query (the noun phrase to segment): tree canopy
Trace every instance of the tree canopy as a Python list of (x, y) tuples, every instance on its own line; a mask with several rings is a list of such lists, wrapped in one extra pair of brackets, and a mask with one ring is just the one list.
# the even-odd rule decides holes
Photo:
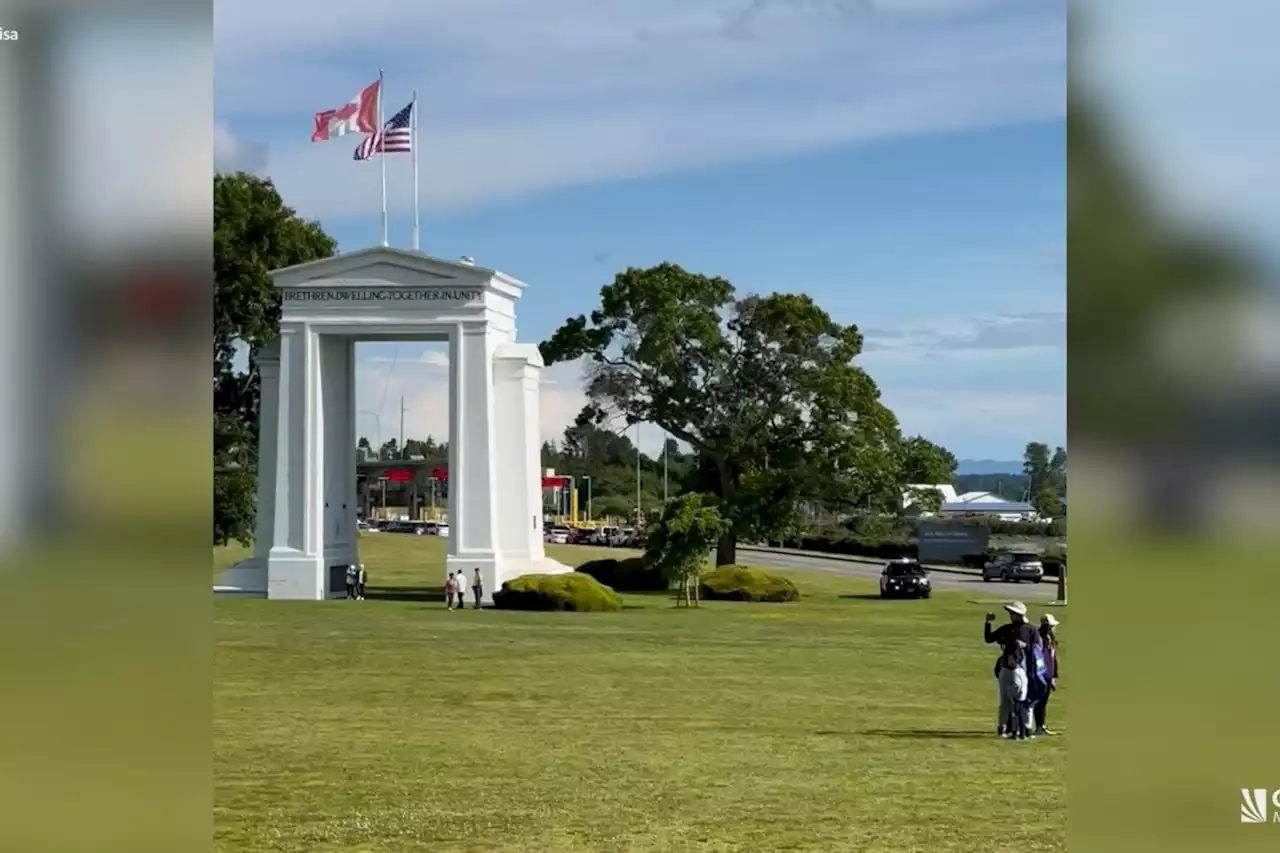
[(728, 280), (693, 273), (669, 262), (649, 269), (627, 269), (601, 290), (601, 306), (590, 315), (568, 319), (540, 349), (547, 364), (586, 358), (591, 366), (586, 389), (589, 401), (579, 423), (654, 423), (696, 450), (706, 490), (720, 498), (722, 514), (732, 522), (717, 551), (717, 564), (734, 564), (737, 536), (776, 538), (777, 527), (794, 525), (796, 508), (801, 500), (819, 500), (830, 506), (866, 506), (897, 510), (904, 481), (903, 447), (896, 417), (881, 401), (878, 386), (856, 362), (864, 341), (856, 325), (839, 325), (807, 295), (781, 293), (739, 298)]
[(1062, 514), (1062, 499), (1066, 496), (1067, 476), (1067, 453), (1064, 447), (1057, 447), (1051, 456), (1048, 445), (1038, 442), (1030, 442), (1026, 447), (1024, 454), (1024, 474), (1028, 479), (1029, 501), (1040, 516), (1054, 519)]
[(294, 210), (285, 205), (271, 181), (245, 173), (214, 176), (214, 268), (215, 274), (213, 364), (215, 489), (213, 534), (215, 545), (237, 540), (247, 544), (252, 541), (256, 512), (256, 446), (259, 391), (258, 377), (251, 358), (246, 369), (237, 369), (237, 355), (275, 341), (278, 331), (280, 300), (268, 276), (271, 270), (334, 255), (338, 244), (317, 223), (299, 218)]

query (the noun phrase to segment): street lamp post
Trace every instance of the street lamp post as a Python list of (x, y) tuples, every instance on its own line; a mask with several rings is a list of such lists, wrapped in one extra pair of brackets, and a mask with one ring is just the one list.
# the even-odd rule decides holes
[(592, 493), (591, 476), (583, 476), (587, 490), (587, 515), (586, 520), (589, 524), (593, 518), (592, 505)]

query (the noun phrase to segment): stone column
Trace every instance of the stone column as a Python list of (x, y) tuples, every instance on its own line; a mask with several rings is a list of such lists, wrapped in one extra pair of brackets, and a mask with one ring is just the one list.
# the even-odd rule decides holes
[(280, 348), (278, 342), (257, 349), (253, 356), (259, 375), (260, 387), (257, 475), (257, 503), (255, 549), (255, 558), (260, 560), (264, 571), (269, 551), (274, 543), (276, 455), (279, 419), (280, 367)]
[[(353, 372), (350, 357), (353, 343), (344, 337), (318, 335), (320, 406), (322, 413), (318, 431), (322, 446), (323, 473), (322, 486), (323, 525), (320, 530), (320, 552), (324, 557), (326, 573), (336, 572), (335, 566), (345, 566), (356, 561), (353, 489), (354, 485), (355, 424), (352, 387)], [(345, 594), (345, 577), (342, 583), (327, 575), (325, 592), (330, 596)]]
[(495, 403), (497, 414), (496, 444), (498, 449), (498, 525), (501, 556), (515, 569), (523, 561), (540, 562), (544, 557), (541, 475), (541, 442), (539, 418), (539, 382), (543, 362), (536, 345), (505, 343), (496, 348), (494, 361), (495, 381)]
[(457, 325), (450, 333), (450, 379), (449, 536), (446, 574), (461, 569), (469, 580), (477, 567), (481, 570), (486, 598), (491, 595), (496, 578), (496, 565), (498, 558), (494, 388), (492, 355), (494, 346), (486, 323)]
[(268, 557), (268, 597), (273, 599), (318, 600), (325, 598), (323, 557), (319, 550), (323, 509), (322, 494), (322, 413), (319, 406), (320, 389), (317, 336), (304, 324), (282, 324), (280, 338), (279, 405), (274, 482), (275, 494), (272, 545)]

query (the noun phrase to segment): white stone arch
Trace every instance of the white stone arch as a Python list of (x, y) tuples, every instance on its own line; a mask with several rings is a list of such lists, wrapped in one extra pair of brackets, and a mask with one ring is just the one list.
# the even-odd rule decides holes
[(355, 364), (356, 341), (444, 341), (449, 347), (449, 537), (445, 572), (481, 570), (486, 604), (504, 581), (524, 573), (565, 573), (572, 569), (546, 557), (543, 547), (539, 423), (539, 376), (543, 364), (536, 345), (516, 343), (516, 304), (527, 286), (501, 272), (394, 248), (375, 247), (278, 270), (270, 274), (283, 299), (279, 342), (255, 354), (262, 381), (258, 481), (258, 519), (254, 556), (223, 573), (214, 593), (291, 600), (318, 600), (345, 597), (345, 565), (360, 562), (357, 530)]

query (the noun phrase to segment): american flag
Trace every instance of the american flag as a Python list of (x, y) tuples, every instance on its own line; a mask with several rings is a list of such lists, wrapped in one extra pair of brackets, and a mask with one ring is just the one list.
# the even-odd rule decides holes
[(382, 130), (365, 139), (354, 152), (354, 160), (366, 160), (379, 153), (412, 153), (412, 131), (410, 127), (414, 104), (411, 103), (386, 122)]

